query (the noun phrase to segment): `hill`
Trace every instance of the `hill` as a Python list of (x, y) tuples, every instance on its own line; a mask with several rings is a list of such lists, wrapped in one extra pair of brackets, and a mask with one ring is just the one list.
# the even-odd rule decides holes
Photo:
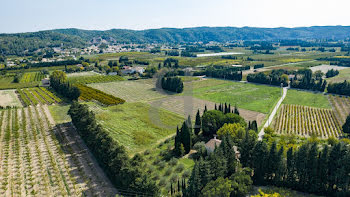
[(290, 40), (299, 39), (303, 40), (316, 39), (323, 39), (342, 40), (350, 38), (350, 26), (314, 26), (312, 27), (284, 28), (267, 28), (245, 27), (240, 28), (236, 27), (213, 27), (175, 28), (168, 28), (140, 30), (115, 29), (103, 31), (74, 29), (60, 29), (28, 33), (6, 34), (0, 34), (0, 53), (4, 55), (22, 55), (26, 52), (32, 52), (39, 48), (60, 46), (71, 47), (82, 47), (92, 43), (99, 43), (102, 39), (112, 43), (178, 43), (201, 42), (207, 42), (211, 41), (220, 42), (227, 42), (235, 40)]

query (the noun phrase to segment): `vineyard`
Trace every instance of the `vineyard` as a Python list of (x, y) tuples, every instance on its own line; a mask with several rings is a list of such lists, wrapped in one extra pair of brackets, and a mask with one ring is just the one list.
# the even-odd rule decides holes
[(121, 104), (125, 102), (125, 100), (121, 99), (105, 93), (101, 91), (87, 86), (82, 84), (79, 84), (75, 86), (77, 86), (81, 92), (79, 99), (86, 101), (90, 101), (95, 100), (105, 105), (114, 105)]
[(95, 83), (103, 83), (107, 82), (120, 81), (124, 80), (124, 78), (120, 76), (116, 75), (106, 75), (108, 76), (102, 75), (91, 75), (93, 76), (88, 76), (70, 77), (68, 78), (69, 82), (74, 83), (86, 84)]
[(341, 127), (338, 122), (334, 113), (333, 110), (316, 108), (298, 105), (289, 105), (285, 104), (281, 106), (280, 112), (275, 121), (275, 129), (278, 133), (285, 134), (295, 134), (303, 136), (307, 136), (316, 135), (323, 138), (327, 138), (332, 136), (337, 137), (341, 135)]
[[(104, 177), (99, 175), (90, 157), (84, 151), (81, 147), (78, 155), (77, 152), (80, 145), (72, 136), (77, 136), (70, 134), (67, 130), (68, 127), (54, 127), (54, 123), (48, 110), (47, 106), (38, 105), (25, 108), (14, 108), (0, 111), (0, 193), (4, 196), (92, 196), (102, 195), (99, 193), (109, 189), (103, 187), (109, 183), (102, 180)], [(66, 145), (61, 148), (56, 136)]]
[(44, 77), (45, 79), (45, 75), (41, 73), (37, 72), (26, 72), (28, 73), (24, 73), (20, 80), (20, 83), (25, 83), (34, 82), (41, 81)]
[(335, 112), (336, 117), (340, 124), (343, 125), (345, 122), (346, 118), (350, 113), (350, 101), (348, 97), (342, 96), (331, 96), (330, 94), (329, 99), (332, 105), (333, 109)]
[(47, 104), (60, 103), (61, 101), (61, 99), (56, 96), (51, 92), (46, 89), (47, 88), (41, 87), (34, 87), (36, 88), (18, 89), (17, 91), (19, 95), (21, 101), (24, 106), (28, 106), (32, 104), (34, 105), (41, 104)]

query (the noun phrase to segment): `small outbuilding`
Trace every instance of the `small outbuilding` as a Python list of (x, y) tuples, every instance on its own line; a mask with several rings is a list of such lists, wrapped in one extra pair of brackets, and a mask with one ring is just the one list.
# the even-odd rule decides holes
[(43, 79), (42, 80), (42, 86), (49, 87), (50, 85), (50, 79), (49, 78), (45, 78)]

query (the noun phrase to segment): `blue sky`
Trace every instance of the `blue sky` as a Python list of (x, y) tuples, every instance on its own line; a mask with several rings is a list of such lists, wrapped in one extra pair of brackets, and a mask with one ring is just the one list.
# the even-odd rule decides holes
[(28, 32), (49, 29), (66, 28), (74, 28), (104, 30), (115, 28), (137, 29), (135, 30), (166, 27), (175, 27), (180, 28), (185, 27), (208, 26), (233, 26), (240, 27), (244, 26), (265, 27), (292, 27), (320, 25), (350, 25), (350, 13), (348, 9), (350, 6), (350, 0), (238, 0), (120, 0), (1, 0), (0, 5), (0, 33)]

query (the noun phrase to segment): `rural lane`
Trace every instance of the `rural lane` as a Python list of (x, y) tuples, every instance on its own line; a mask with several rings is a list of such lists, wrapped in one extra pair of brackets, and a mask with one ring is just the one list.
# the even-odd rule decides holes
[(262, 140), (262, 138), (265, 133), (264, 134), (264, 129), (270, 125), (275, 115), (276, 114), (279, 107), (283, 101), (287, 94), (288, 87), (284, 87), (283, 89), (283, 93), (282, 96), (274, 108), (268, 119), (261, 130), (258, 135), (258, 139), (261, 140)]

